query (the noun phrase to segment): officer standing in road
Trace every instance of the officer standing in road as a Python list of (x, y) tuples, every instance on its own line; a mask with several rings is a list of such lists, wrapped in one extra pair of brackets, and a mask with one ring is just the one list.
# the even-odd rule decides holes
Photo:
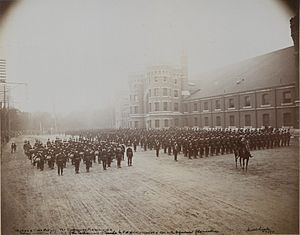
[(79, 170), (81, 159), (80, 155), (78, 151), (75, 151), (74, 156), (75, 171), (76, 174), (80, 173), (79, 172)]
[(128, 166), (132, 166), (133, 151), (131, 147), (128, 147), (126, 151), (126, 153), (128, 160)]
[(159, 141), (156, 141), (155, 146), (156, 153), (156, 157), (159, 157), (160, 144)]
[(61, 175), (62, 177), (63, 173), (64, 161), (64, 157), (60, 149), (56, 156), (56, 161), (58, 169), (58, 173), (59, 177)]
[(178, 147), (178, 145), (175, 141), (175, 145), (174, 143), (173, 148), (174, 160), (177, 161)]

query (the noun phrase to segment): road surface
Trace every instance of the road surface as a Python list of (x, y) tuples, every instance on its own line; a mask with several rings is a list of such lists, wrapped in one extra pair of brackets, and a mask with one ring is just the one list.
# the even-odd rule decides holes
[[(298, 144), (295, 139), (290, 147), (267, 150), (253, 151), (254, 158), (250, 159), (248, 172), (243, 172), (240, 168), (236, 169), (233, 155), (214, 156), (206, 158), (190, 160), (179, 155), (178, 162), (174, 161), (172, 157), (161, 153), (159, 158), (155, 157), (155, 151), (145, 152), (139, 149), (134, 155), (132, 167), (127, 167), (123, 161), (121, 170), (116, 168), (116, 162), (105, 172), (96, 162), (91, 169), (90, 173), (86, 173), (81, 163), (80, 174), (76, 175), (73, 166), (69, 162), (63, 176), (57, 176), (57, 170), (50, 170), (45, 164), (45, 171), (40, 171), (33, 167), (23, 153), (22, 146), (25, 137), (19, 137), (15, 140), (18, 146), (17, 153), (10, 154), (7, 147), (2, 158), (2, 204), (2, 234), (6, 235), (17, 234), (37, 234), (39, 229), (49, 229), (38, 234), (70, 234), (77, 229), (94, 229), (93, 233), (96, 234), (103, 229), (111, 229), (122, 233), (128, 231), (144, 233), (157, 232), (189, 234), (218, 234), (265, 234), (266, 232), (298, 234), (299, 208), (298, 192), (299, 186), (298, 178), (299, 154)], [(34, 138), (30, 137), (32, 143)]]

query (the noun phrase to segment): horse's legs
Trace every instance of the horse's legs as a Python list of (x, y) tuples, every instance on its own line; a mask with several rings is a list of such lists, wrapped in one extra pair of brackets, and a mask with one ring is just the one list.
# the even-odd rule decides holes
[(249, 158), (247, 158), (246, 161), (246, 172), (247, 170), (247, 169)]
[(242, 167), (242, 162), (241, 164), (242, 158), (240, 156), (239, 160), (240, 164), (240, 167)]
[(235, 159), (236, 167), (237, 169), (237, 156), (235, 154)]
[(244, 170), (245, 166), (245, 158), (243, 158), (243, 165), (242, 169)]

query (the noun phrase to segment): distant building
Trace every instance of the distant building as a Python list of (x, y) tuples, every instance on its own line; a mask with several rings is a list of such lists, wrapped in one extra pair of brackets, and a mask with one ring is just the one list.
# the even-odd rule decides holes
[(148, 67), (145, 72), (131, 76), (129, 80), (129, 111), (128, 126), (132, 128), (154, 128), (187, 127), (210, 128), (214, 127), (225, 128), (238, 128), (242, 127), (257, 128), (264, 126), (295, 128), (299, 128), (299, 48), (298, 44), (299, 36), (298, 18), (291, 18), (291, 34), (296, 46), (283, 49), (247, 60), (238, 63), (216, 71), (199, 79), (200, 81), (188, 82), (187, 59), (183, 56), (179, 67), (163, 65)]
[(117, 98), (115, 108), (115, 128), (128, 128), (129, 126), (129, 99), (128, 92), (124, 92), (126, 93), (121, 93)]
[(130, 105), (129, 126), (133, 128), (156, 128), (178, 126), (180, 122), (181, 112), (180, 113), (184, 92), (189, 94), (187, 88), (188, 85), (186, 64), (183, 64), (179, 67), (174, 67), (167, 65), (149, 66), (145, 72), (137, 75), (131, 76), (129, 81), (130, 93)]
[(191, 127), (218, 127), (222, 128), (233, 127), (251, 127), (255, 128), (264, 126), (283, 127), (290, 127), (299, 128), (299, 96), (296, 91), (296, 84), (298, 77), (297, 70), (295, 64), (294, 48), (290, 47), (244, 61), (215, 72), (211, 75), (201, 79), (206, 81), (201, 86), (200, 90), (183, 100), (183, 106), (182, 115), (183, 121), (182, 126)]

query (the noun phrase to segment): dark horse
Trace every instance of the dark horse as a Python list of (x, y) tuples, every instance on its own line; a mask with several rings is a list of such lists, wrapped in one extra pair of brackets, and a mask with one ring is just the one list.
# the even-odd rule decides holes
[[(240, 166), (240, 168), (241, 166), (244, 171), (245, 167), (247, 172), (247, 170), (249, 159), (249, 158), (253, 157), (248, 150), (244, 147), (241, 148), (238, 148), (240, 149), (234, 151), (236, 167), (237, 169), (237, 161), (239, 158)], [(243, 161), (243, 166), (242, 163), (242, 159)], [(245, 160), (246, 162), (246, 167), (245, 164)]]

